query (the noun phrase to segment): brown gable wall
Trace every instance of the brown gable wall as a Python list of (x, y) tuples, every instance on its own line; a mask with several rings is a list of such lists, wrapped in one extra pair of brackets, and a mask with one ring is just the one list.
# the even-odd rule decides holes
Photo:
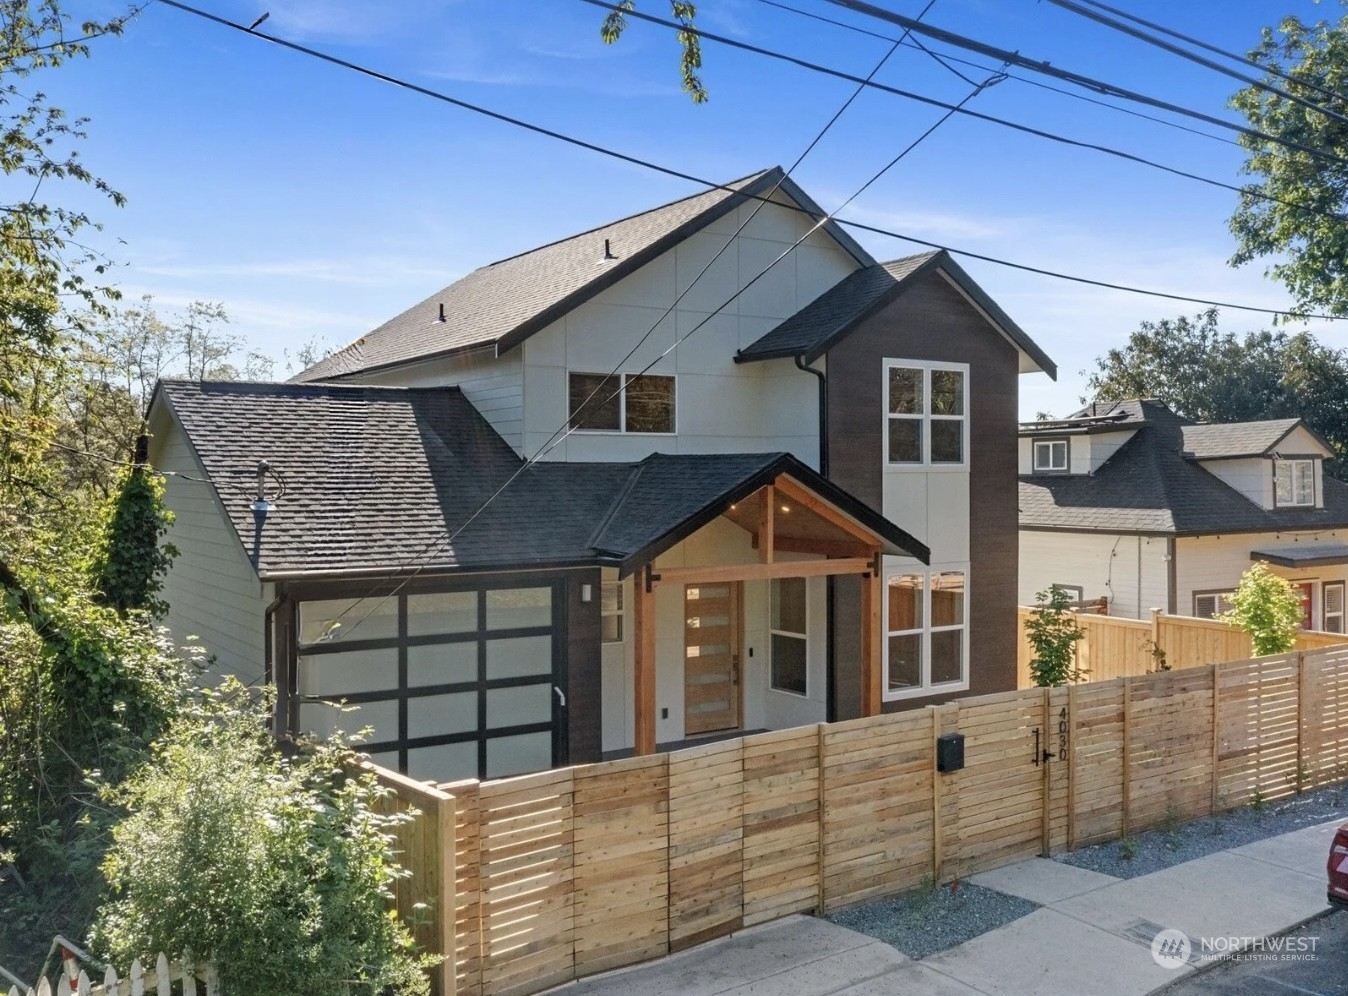
[[(970, 364), (970, 689), (962, 695), (1014, 689), (1016, 682), (1016, 608), (1018, 556), (1017, 473), (1018, 360), (1016, 351), (939, 272), (925, 275), (892, 302), (864, 320), (827, 353), (830, 479), (882, 512), (883, 423), (882, 370), (884, 358), (958, 362)], [(856, 715), (859, 680), (854, 643), (856, 604), (841, 585), (835, 605), (837, 639), (834, 649), (837, 678), (837, 719)], [(886, 711), (927, 705), (943, 700), (939, 695), (886, 703)]]

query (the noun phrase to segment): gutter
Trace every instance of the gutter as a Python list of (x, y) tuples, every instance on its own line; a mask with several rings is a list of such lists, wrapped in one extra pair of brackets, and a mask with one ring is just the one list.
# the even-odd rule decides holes
[(824, 372), (807, 365), (804, 359), (805, 353), (798, 353), (793, 357), (797, 368), (818, 378), (819, 387), (818, 394), (819, 475), (827, 479), (829, 471), (827, 425), (827, 410), (828, 388), (827, 379)]

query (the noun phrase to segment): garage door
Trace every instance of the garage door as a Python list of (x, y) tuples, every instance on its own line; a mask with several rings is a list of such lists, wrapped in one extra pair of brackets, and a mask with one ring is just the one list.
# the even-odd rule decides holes
[(371, 729), (362, 747), (381, 765), (405, 771), (416, 779), (495, 778), (550, 768), (561, 761), (561, 629), (559, 585), (402, 593), (384, 598), (305, 600), (298, 606), (298, 729), (318, 736)]

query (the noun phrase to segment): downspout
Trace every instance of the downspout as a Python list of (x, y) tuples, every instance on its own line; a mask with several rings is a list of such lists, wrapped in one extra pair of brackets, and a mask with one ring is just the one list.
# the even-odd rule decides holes
[[(835, 579), (831, 575), (826, 577), (826, 722), (835, 722), (837, 717), (836, 700), (836, 679), (834, 638), (835, 630)], [(818, 467), (820, 475), (827, 479), (829, 475), (827, 402), (828, 386), (825, 373), (806, 364), (802, 354), (796, 354), (794, 360), (797, 368), (818, 378)]]

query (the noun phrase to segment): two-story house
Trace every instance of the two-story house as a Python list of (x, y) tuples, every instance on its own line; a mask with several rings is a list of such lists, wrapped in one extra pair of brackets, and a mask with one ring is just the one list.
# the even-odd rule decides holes
[[(845, 718), (1014, 687), (1017, 550), (1015, 443), (1018, 375), (1055, 369), (1037, 345), (942, 251), (879, 264), (776, 168), (483, 267), (437, 292), (284, 385), (162, 383), (152, 404), (153, 464), (166, 472), (179, 556), (167, 580), (171, 630), (200, 637), (222, 669), (278, 684), (278, 726), (313, 731), (371, 724), (373, 755), (420, 778), (492, 777), (702, 737)], [(361, 706), (353, 717), (324, 704), (338, 699)]]
[(1213, 618), (1229, 607), (1226, 600), (1252, 562), (1263, 561), (1301, 591), (1305, 628), (1345, 633), (1345, 583), (1348, 579), (1348, 486), (1323, 474), (1323, 461), (1335, 455), (1328, 443), (1298, 419), (1198, 425), (1151, 399), (1091, 404), (1065, 419), (1022, 424), (1020, 431), (1020, 600), (1032, 605), (1036, 593), (1057, 582), (1079, 599), (1107, 598), (1110, 614), (1143, 619), (1153, 609)]

